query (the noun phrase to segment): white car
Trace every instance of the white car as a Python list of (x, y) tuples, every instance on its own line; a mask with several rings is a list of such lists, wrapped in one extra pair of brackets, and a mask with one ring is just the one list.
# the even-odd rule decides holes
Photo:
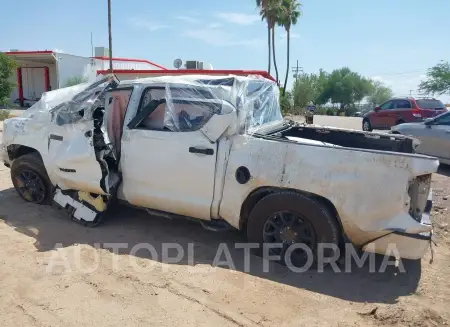
[(450, 165), (450, 112), (445, 112), (437, 116), (429, 118), (422, 122), (416, 123), (405, 123), (394, 126), (391, 129), (391, 133), (396, 134), (400, 134), (410, 136), (416, 138), (420, 143), (416, 148), (416, 152), (423, 154), (437, 157), (441, 163)]
[[(407, 137), (302, 125), (283, 120), (279, 106), (279, 90), (274, 82), (258, 77), (218, 76), (197, 75), (161, 77), (119, 82), (113, 74), (89, 83), (45, 93), (40, 101), (22, 116), (5, 120), (1, 155), (6, 165), (11, 167), (11, 177), (18, 194), (27, 201), (42, 204), (55, 202), (68, 211), (74, 220), (90, 226), (96, 225), (104, 218), (115, 198), (157, 213), (196, 218), (206, 227), (214, 229), (227, 226), (246, 230), (250, 242), (282, 244), (279, 253), (284, 253), (290, 244), (305, 244), (316, 257), (320, 242), (335, 245), (350, 242), (366, 251), (384, 253), (394, 243), (401, 258), (420, 259), (429, 246), (432, 229), (429, 219), (431, 174), (436, 172), (439, 162), (434, 158), (414, 154), (414, 140)], [(297, 257), (305, 258), (300, 248)]]

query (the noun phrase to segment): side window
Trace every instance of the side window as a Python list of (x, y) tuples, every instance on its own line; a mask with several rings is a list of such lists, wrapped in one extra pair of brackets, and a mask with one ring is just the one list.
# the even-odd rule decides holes
[(194, 131), (200, 129), (211, 117), (215, 113), (219, 113), (221, 107), (218, 102), (211, 101), (211, 94), (202, 92), (193, 88), (170, 88), (168, 92), (165, 87), (150, 87), (145, 90), (142, 96), (137, 115), (130, 123), (135, 125), (136, 128), (142, 128), (151, 130), (181, 132)]
[[(165, 90), (162, 88), (158, 89), (145, 89), (140, 105), (138, 109), (138, 114), (147, 110), (151, 110), (151, 111), (138, 127), (147, 129), (156, 130), (164, 130), (164, 120), (166, 107), (166, 103), (164, 102)], [(154, 107), (153, 111), (149, 106), (150, 107)]]
[(410, 101), (406, 100), (396, 100), (395, 103), (395, 109), (411, 109), (412, 107)]
[(393, 109), (393, 101), (389, 101), (380, 106), (381, 110), (386, 110)]

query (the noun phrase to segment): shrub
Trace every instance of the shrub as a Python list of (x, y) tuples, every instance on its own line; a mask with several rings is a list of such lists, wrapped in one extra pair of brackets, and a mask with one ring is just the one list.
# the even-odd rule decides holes
[(2, 121), (8, 118), (9, 118), (10, 114), (10, 111), (5, 109), (1, 109), (0, 112), (0, 121)]
[(325, 107), (317, 106), (316, 107), (314, 114), (317, 115), (326, 115), (326, 109)]
[(87, 82), (87, 79), (81, 76), (75, 76), (68, 78), (68, 79), (66, 83), (66, 87), (68, 87), (76, 85)]
[(4, 53), (0, 52), (0, 105), (6, 105), (9, 101), (9, 96), (16, 84), (15, 82), (10, 82), (10, 78), (13, 74), (13, 70), (17, 67), (17, 63), (11, 58), (7, 56)]

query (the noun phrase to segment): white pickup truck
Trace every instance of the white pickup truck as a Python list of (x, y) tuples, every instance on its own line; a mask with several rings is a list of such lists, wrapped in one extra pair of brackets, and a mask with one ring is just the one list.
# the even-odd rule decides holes
[(414, 154), (414, 139), (398, 135), (379, 134), (304, 125), (283, 120), (279, 106), (279, 90), (275, 83), (260, 77), (190, 75), (158, 77), (131, 81), (119, 81), (113, 74), (88, 83), (45, 93), (41, 100), (20, 117), (5, 120), (0, 155), (5, 164), (11, 168), (11, 177), (18, 194), (25, 200), (40, 204), (56, 203), (68, 210), (74, 220), (93, 226), (100, 222), (115, 199), (159, 213), (199, 219), (204, 226), (215, 229), (226, 225), (246, 230), (250, 242), (265, 243), (282, 243), (281, 251), (292, 244), (306, 244), (315, 254), (320, 243), (340, 244), (350, 242), (364, 250), (383, 253), (394, 243), (401, 258), (420, 259), (429, 246), (432, 230), (429, 215), (431, 204), (431, 174), (437, 171), (439, 163), (435, 158)]

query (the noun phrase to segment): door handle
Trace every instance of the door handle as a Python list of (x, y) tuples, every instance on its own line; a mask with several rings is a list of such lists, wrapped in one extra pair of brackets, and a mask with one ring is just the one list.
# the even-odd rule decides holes
[(192, 153), (208, 155), (212, 155), (214, 154), (214, 150), (212, 149), (202, 149), (194, 147), (189, 147), (189, 152)]

